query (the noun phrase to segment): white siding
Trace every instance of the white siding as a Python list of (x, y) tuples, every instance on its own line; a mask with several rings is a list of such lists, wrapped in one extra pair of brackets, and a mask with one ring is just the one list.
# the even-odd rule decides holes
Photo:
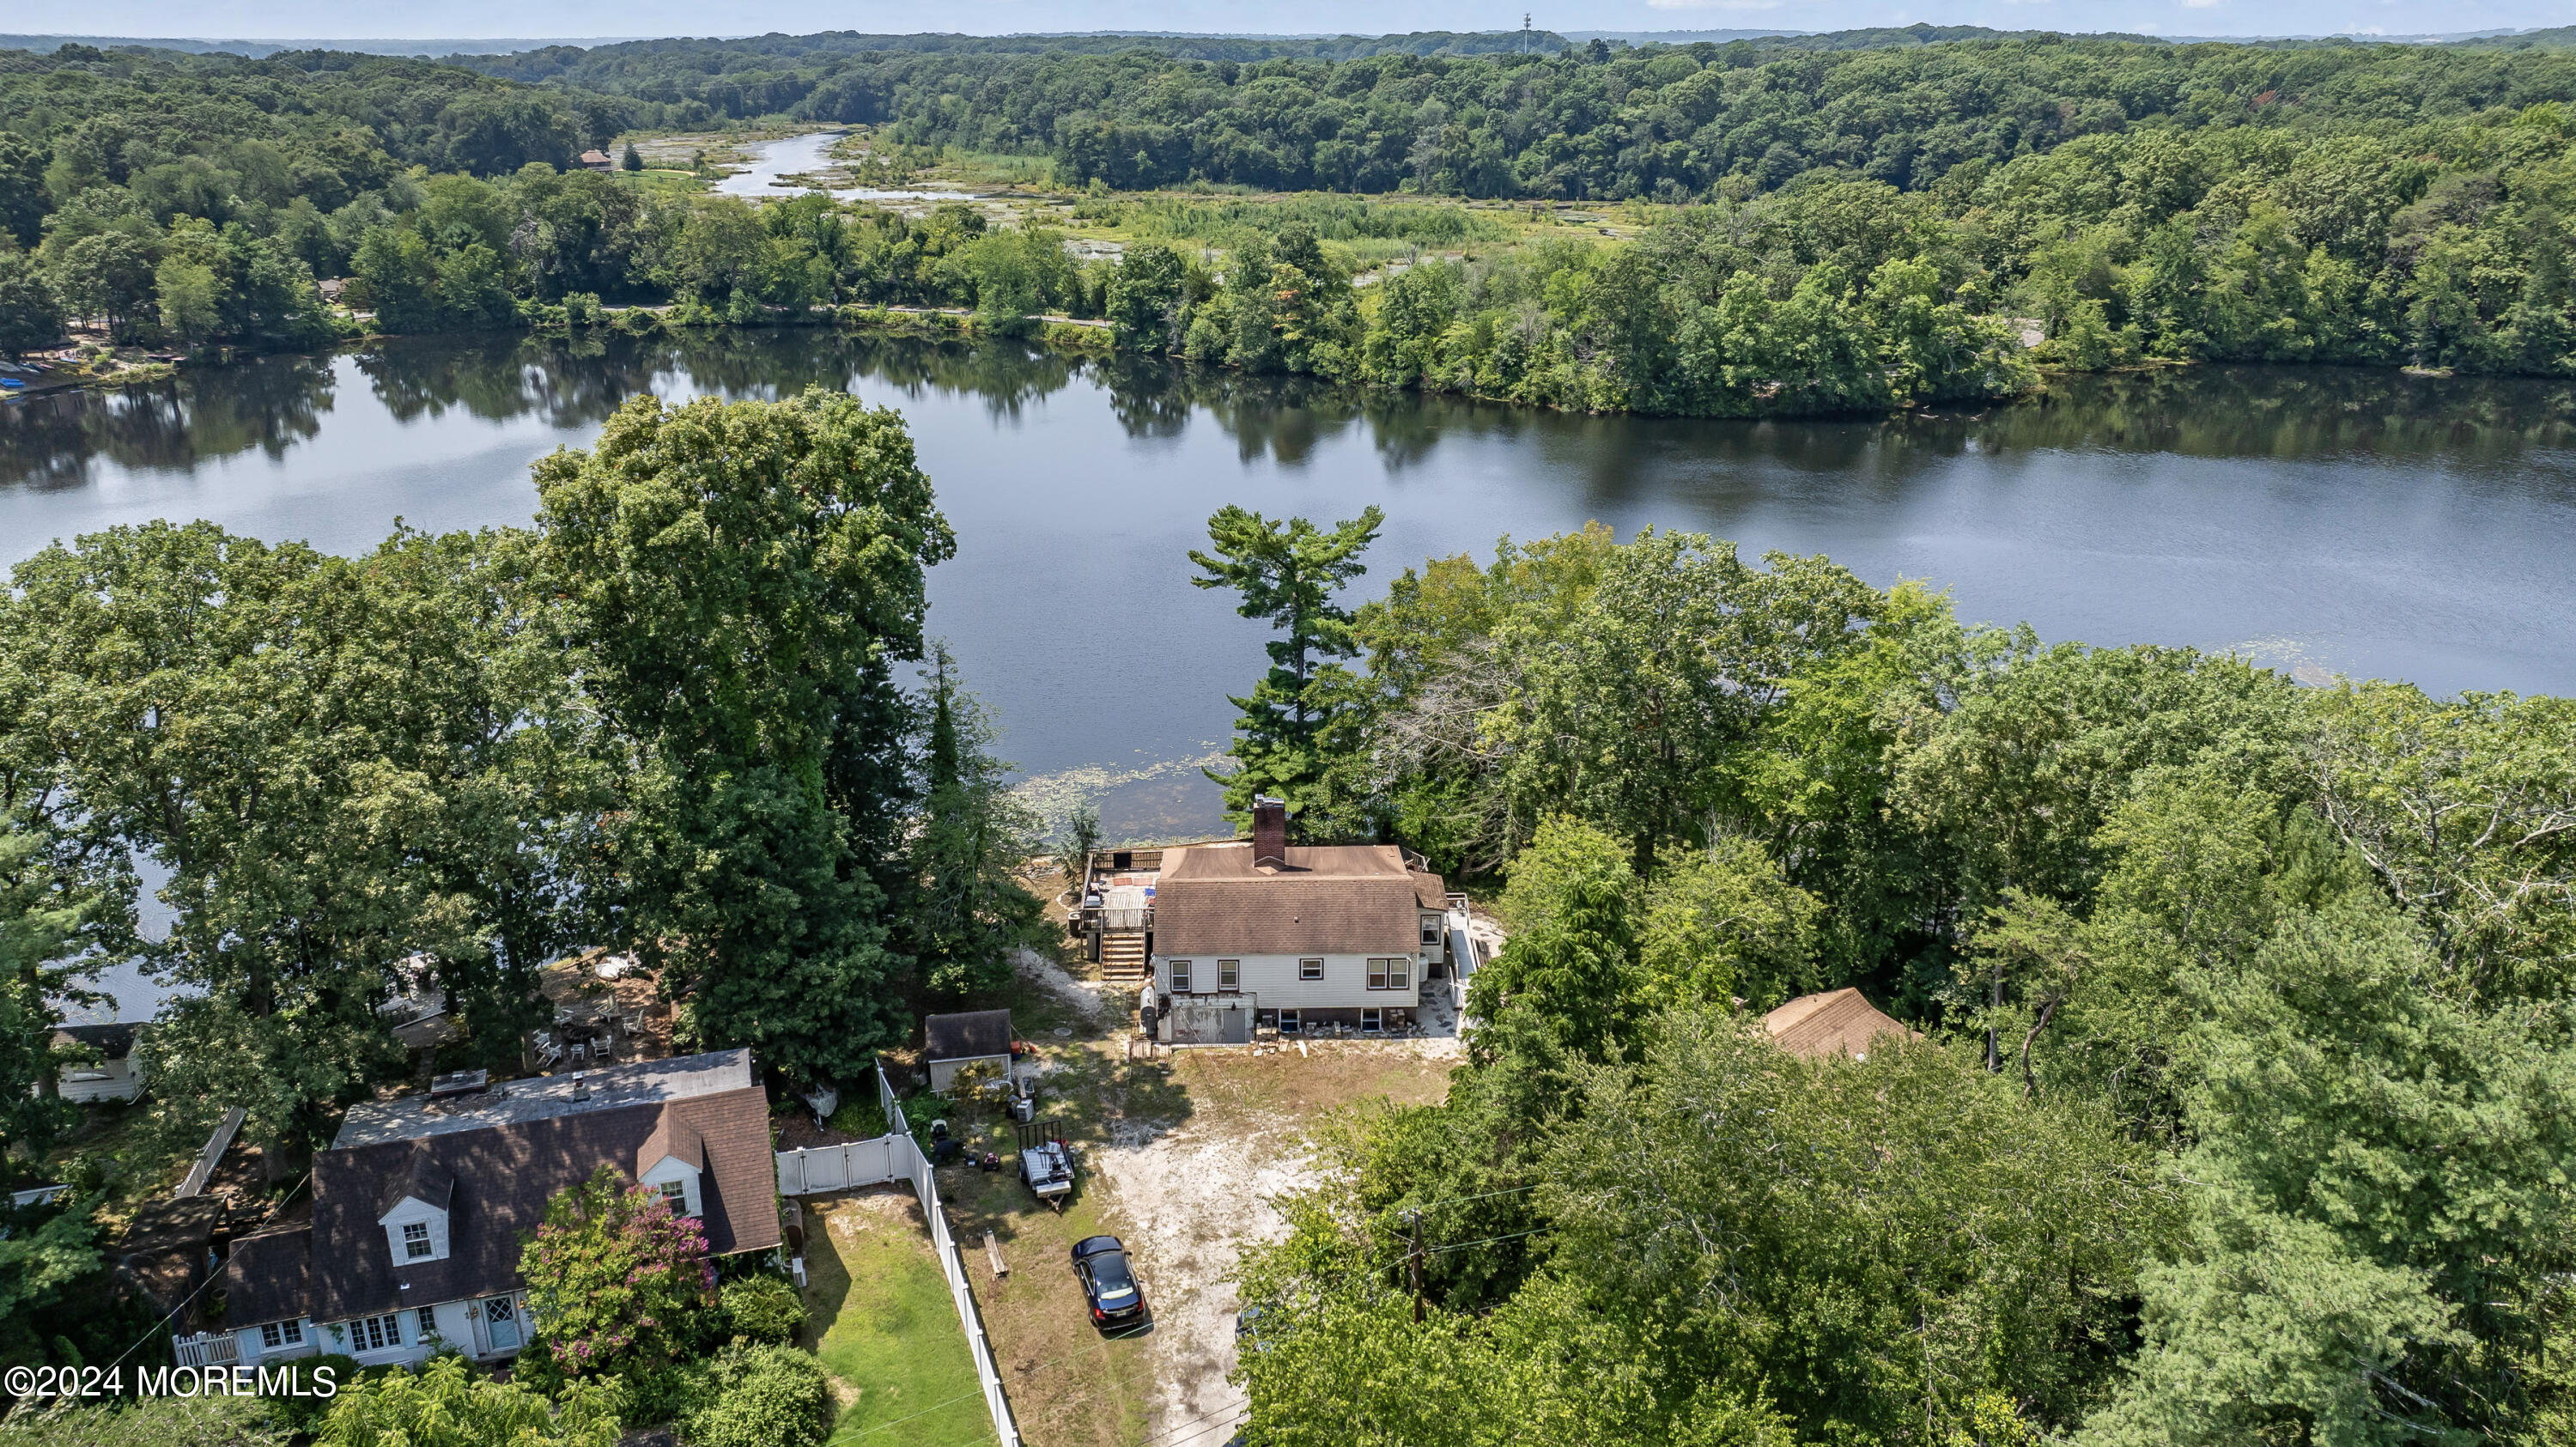
[[(447, 1213), (407, 1195), (381, 1218), (392, 1262), (398, 1267), (445, 1259), (449, 1253), (449, 1233)], [(427, 1225), (430, 1254), (422, 1257), (409, 1256), (404, 1227), (414, 1223)]]
[(301, 1341), (285, 1341), (282, 1332), (279, 1346), (272, 1351), (266, 1344), (263, 1325), (286, 1325), (282, 1323), (256, 1324), (238, 1329), (233, 1333), (238, 1347), (238, 1360), (243, 1363), (253, 1363), (263, 1359), (278, 1361), (313, 1355), (319, 1350), (316, 1327), (307, 1319), (294, 1324), (300, 1328)]
[(61, 1099), (76, 1103), (110, 1100), (132, 1100), (140, 1095), (144, 1075), (136, 1061), (130, 1056), (125, 1059), (94, 1064), (64, 1067), (59, 1078)]
[(928, 1069), (932, 1092), (945, 1094), (958, 1071), (969, 1065), (981, 1063), (993, 1065), (999, 1071), (1008, 1072), (1012, 1058), (1006, 1054), (988, 1056), (947, 1059), (930, 1062)]
[(658, 1190), (664, 1183), (676, 1181), (683, 1186), (685, 1195), (684, 1204), (680, 1214), (693, 1217), (703, 1217), (704, 1209), (699, 1170), (674, 1157), (666, 1156), (644, 1172), (639, 1181), (644, 1186)]
[(426, 1359), (432, 1353), (420, 1340), (416, 1311), (406, 1307), (390, 1313), (398, 1330), (399, 1342), (389, 1341), (381, 1348), (360, 1348), (359, 1322), (335, 1323), (320, 1329), (323, 1352), (349, 1355), (368, 1366), (394, 1364), (413, 1365)]
[[(1410, 962), (1406, 989), (1368, 989), (1367, 955), (1325, 955), (1324, 977), (1320, 982), (1299, 979), (1299, 956), (1188, 956), (1193, 996), (1219, 994), (1219, 958), (1239, 958), (1238, 982), (1234, 992), (1257, 997), (1257, 1009), (1395, 1008), (1408, 1009), (1419, 1007), (1423, 958), (1417, 953), (1403, 957)], [(1153, 962), (1157, 992), (1171, 992), (1170, 958), (1158, 955)]]
[(432, 1310), (439, 1345), (452, 1347), (473, 1356), (484, 1355), (484, 1344), (475, 1330), (476, 1303), (469, 1301), (453, 1301), (436, 1304)]

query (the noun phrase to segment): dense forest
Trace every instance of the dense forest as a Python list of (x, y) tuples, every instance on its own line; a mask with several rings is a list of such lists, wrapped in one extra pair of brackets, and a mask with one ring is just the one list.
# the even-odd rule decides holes
[(469, 60), (494, 73), (610, 92), (666, 107), (665, 125), (765, 116), (879, 126), (903, 143), (1056, 156), (1078, 182), (1096, 176), (1123, 190), (1193, 182), (1379, 193), (1403, 187), (1475, 197), (1692, 199), (1734, 176), (1768, 190), (1816, 168), (1836, 168), (1916, 190), (1972, 160), (1997, 165), (2083, 136), (2138, 127), (2381, 134), (2576, 96), (2576, 54), (2564, 50), (2352, 45), (2285, 47), (1992, 35), (1988, 38), (1822, 50), (1773, 41), (1616, 50), (1604, 44), (1539, 53), (1454, 57), (1392, 53), (1348, 59), (1196, 60), (1147, 44), (1116, 51), (841, 51), (739, 42), (671, 42)]
[[(2558, 375), (2576, 366), (2569, 269), (2576, 54), (2549, 48), (2168, 45), (2021, 35), (1843, 50), (1748, 44), (1530, 54), (1200, 61), (1149, 48), (1030, 55), (1004, 47), (842, 52), (830, 37), (485, 58), (553, 70), (534, 86), (416, 61), (302, 53), (262, 60), (73, 48), (0, 62), (0, 347), (34, 346), (81, 318), (127, 343), (309, 345), (350, 324), (316, 300), (311, 278), (351, 278), (344, 300), (390, 332), (592, 323), (605, 305), (675, 305), (671, 323), (812, 321), (824, 308), (950, 307), (1005, 333), (1044, 313), (1110, 321), (1118, 344), (1227, 365), (1570, 407), (1716, 415), (1853, 410), (2006, 397), (2028, 387), (2031, 361), (2086, 370), (2153, 360), (2316, 361)], [(1051, 156), (1062, 179), (1089, 183), (1069, 220), (1133, 236), (1122, 260), (1074, 262), (1043, 224), (1007, 229), (962, 203), (922, 217), (810, 198), (764, 207), (569, 167), (577, 150), (648, 125), (750, 116), (871, 121), (886, 157), (998, 150)], [(1640, 235), (1541, 240), (1453, 197), (1623, 198)], [(1409, 193), (1408, 201), (1184, 202), (1125, 189), (1181, 182)]]
[[(2576, 1047), (2567, 964), (2576, 936), (2576, 707), (2498, 693), (2441, 701), (2398, 683), (2307, 689), (2234, 658), (2165, 647), (2090, 649), (1957, 622), (1945, 598), (1912, 584), (1881, 592), (1821, 557), (1751, 559), (1704, 535), (1586, 531), (1410, 567), (1356, 612), (1329, 601), (1361, 568), (1376, 516), (1326, 528), (1227, 509), (1210, 529), (1253, 614), (1277, 620), (1276, 664), (1244, 700), (1231, 793), (1282, 792), (1309, 838), (1391, 835), (1468, 874), (1501, 868), (1509, 945), (1471, 981), (1469, 1057), (1440, 1104), (1362, 1112), (1325, 1133), (1328, 1181), (1290, 1202), (1291, 1235), (1251, 1254), (1242, 1281), (1261, 1325), (1245, 1364), (1257, 1441), (1457, 1445), (1515, 1440), (1705, 1444), (2555, 1443), (2576, 1427), (2576, 1310), (2564, 1283), (2576, 1256)], [(1922, 1029), (1844, 1059), (1796, 1060), (1765, 1037), (1760, 1014), (1793, 995), (1857, 985)]]

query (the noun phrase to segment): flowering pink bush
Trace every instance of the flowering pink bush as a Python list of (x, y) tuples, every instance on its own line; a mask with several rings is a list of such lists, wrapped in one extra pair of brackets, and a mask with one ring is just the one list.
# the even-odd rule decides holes
[(549, 1201), (545, 1220), (523, 1247), (520, 1267), (535, 1332), (555, 1370), (572, 1379), (670, 1363), (694, 1354), (717, 1324), (715, 1278), (701, 1221), (673, 1215), (661, 1195), (641, 1186), (627, 1186), (612, 1168), (604, 1166), (587, 1183), (559, 1192)]

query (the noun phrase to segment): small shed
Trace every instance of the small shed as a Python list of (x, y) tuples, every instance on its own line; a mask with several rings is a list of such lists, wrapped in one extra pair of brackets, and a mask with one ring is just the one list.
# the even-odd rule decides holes
[(580, 157), (580, 165), (587, 169), (597, 171), (613, 171), (616, 167), (616, 161), (606, 153), (595, 148), (582, 153)]
[(945, 1093), (959, 1069), (971, 1064), (987, 1062), (1006, 1072), (1009, 1068), (1013, 1035), (1009, 1010), (995, 1010), (930, 1015), (925, 1018), (925, 1058), (932, 1090)]
[(1919, 1038), (1918, 1033), (1877, 1009), (1855, 987), (1798, 997), (1767, 1013), (1764, 1026), (1776, 1044), (1793, 1055), (1811, 1059), (1842, 1053), (1860, 1061), (1879, 1038), (1892, 1037), (1900, 1041)]
[(133, 1023), (64, 1026), (56, 1031), (52, 1041), (57, 1048), (85, 1047), (100, 1057), (93, 1061), (64, 1065), (59, 1072), (59, 1093), (66, 1102), (131, 1101), (140, 1095), (145, 1074), (134, 1052), (139, 1026)]

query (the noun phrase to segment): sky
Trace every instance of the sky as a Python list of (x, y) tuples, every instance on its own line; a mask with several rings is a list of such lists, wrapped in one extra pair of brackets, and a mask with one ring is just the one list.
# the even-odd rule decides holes
[[(722, 35), (838, 29), (893, 33), (934, 30), (990, 34), (1094, 30), (1157, 30), (1288, 34), (1517, 29), (1523, 12), (1509, 0), (1301, 0), (1297, 3), (1225, 3), (1221, 0), (958, 0), (930, 7), (907, 0), (739, 0), (716, 6), (697, 0), (555, 0), (541, 8), (515, 0), (451, 0), (435, 7), (387, 0), (90, 0), (76, 9), (38, 6), (12, 16), (0, 29), (45, 28), (104, 35), (246, 39)], [(1825, 30), (1922, 22), (2081, 32), (2111, 30), (2166, 35), (2426, 34), (2566, 25), (2576, 16), (2563, 0), (2086, 0), (1553, 0), (1524, 0), (1536, 26), (1561, 32), (1761, 28)]]

